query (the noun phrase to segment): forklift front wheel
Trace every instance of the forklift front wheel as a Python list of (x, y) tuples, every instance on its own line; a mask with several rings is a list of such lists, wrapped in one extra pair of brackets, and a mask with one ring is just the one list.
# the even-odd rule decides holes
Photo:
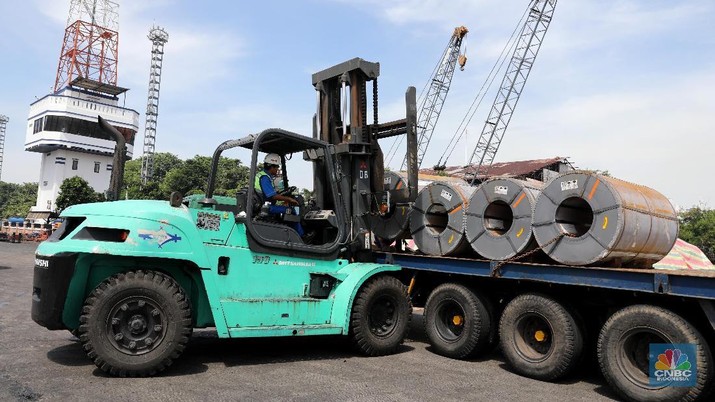
[(368, 356), (379, 356), (393, 353), (403, 341), (408, 329), (412, 311), (411, 305), (406, 288), (400, 281), (393, 277), (387, 276), (379, 276), (369, 280), (359, 291), (354, 302), (351, 315), (349, 335), (359, 351)]
[(85, 302), (79, 328), (80, 339), (87, 354), (99, 368), (110, 374), (123, 377), (150, 376), (162, 371), (172, 363), (183, 351), (191, 335), (191, 309), (189, 301), (182, 288), (170, 277), (159, 272), (138, 270), (114, 275), (97, 286)]

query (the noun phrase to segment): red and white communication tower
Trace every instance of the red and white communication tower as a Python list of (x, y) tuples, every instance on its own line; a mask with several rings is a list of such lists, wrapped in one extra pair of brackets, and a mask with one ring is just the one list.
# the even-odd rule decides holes
[(87, 81), (94, 81), (97, 85), (106, 84), (116, 86), (117, 82), (118, 48), (119, 44), (118, 23), (118, 2), (109, 0), (71, 0), (70, 11), (64, 36), (54, 89), (55, 93), (79, 79)]

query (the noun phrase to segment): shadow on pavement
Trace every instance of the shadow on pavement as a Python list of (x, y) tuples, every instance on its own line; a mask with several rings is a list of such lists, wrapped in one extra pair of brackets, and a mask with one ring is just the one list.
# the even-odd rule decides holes
[[(325, 360), (345, 360), (349, 358), (364, 358), (352, 346), (346, 337), (319, 336), (311, 337), (236, 339), (219, 339), (214, 330), (198, 330), (194, 334), (186, 349), (179, 358), (175, 360), (170, 368), (158, 375), (160, 377), (172, 377), (202, 373), (208, 370), (207, 363), (222, 363), (227, 367)], [(46, 356), (53, 362), (67, 366), (78, 366), (93, 365), (92, 361), (87, 357), (79, 341), (51, 349)], [(398, 349), (396, 354), (409, 352), (415, 348), (403, 344)], [(112, 377), (98, 368), (92, 372), (97, 377)]]
[(71, 343), (51, 349), (47, 354), (48, 359), (56, 363), (66, 366), (80, 366), (93, 365), (92, 361), (86, 356), (81, 344), (77, 339)]
[[(334, 360), (363, 357), (358, 352), (354, 350), (346, 337), (319, 336), (313, 337), (266, 338), (240, 339), (219, 339), (214, 331), (201, 331), (193, 336), (191, 342), (181, 358), (181, 364), (188, 364), (216, 362), (222, 363), (228, 367), (237, 366), (282, 363), (302, 361)], [(402, 344), (395, 354), (407, 352), (415, 348)]]

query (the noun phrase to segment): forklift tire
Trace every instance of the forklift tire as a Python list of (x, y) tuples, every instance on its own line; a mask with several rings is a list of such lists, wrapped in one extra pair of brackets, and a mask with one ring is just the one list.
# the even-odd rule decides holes
[(424, 318), (425, 332), (433, 349), (437, 354), (456, 359), (463, 359), (485, 353), (490, 350), (490, 340), (494, 338), (493, 333), (493, 312), (491, 304), (488, 299), (480, 296), (464, 286), (452, 283), (447, 283), (439, 286), (431, 292), (425, 305)]
[(501, 350), (507, 362), (517, 374), (544, 381), (553, 381), (565, 376), (574, 370), (580, 361), (584, 343), (582, 331), (572, 313), (562, 304), (544, 295), (531, 293), (517, 296), (505, 307), (500, 321), (499, 332)]
[[(601, 330), (597, 347), (597, 354), (601, 370), (606, 380), (623, 400), (636, 401), (654, 401), (677, 400), (683, 401), (706, 400), (713, 383), (713, 365), (712, 356), (707, 342), (697, 329), (679, 315), (660, 307), (649, 305), (633, 305), (619, 310), (608, 319)], [(696, 372), (693, 386), (672, 386), (673, 382), (660, 385), (651, 385), (649, 377), (653, 363), (650, 353), (650, 344), (688, 344), (695, 345), (695, 356), (685, 356)]]
[(353, 305), (350, 320), (349, 336), (356, 347), (361, 353), (370, 356), (379, 356), (394, 353), (403, 341), (408, 330), (412, 309), (406, 288), (397, 278), (383, 275), (369, 279), (358, 292)]
[(82, 312), (79, 329), (80, 339), (87, 354), (100, 369), (114, 376), (127, 377), (140, 377), (151, 376), (164, 370), (182, 353), (191, 336), (191, 308), (190, 303), (182, 288), (170, 277), (161, 273), (152, 271), (137, 270), (114, 275), (98, 285), (86, 299)]

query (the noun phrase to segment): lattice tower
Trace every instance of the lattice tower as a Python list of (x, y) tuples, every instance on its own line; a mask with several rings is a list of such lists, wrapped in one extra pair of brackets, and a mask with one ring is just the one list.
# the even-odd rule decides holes
[(4, 115), (0, 115), (0, 177), (1, 179), (2, 171), (3, 160), (4, 150), (4, 145), (5, 139), (6, 125), (9, 120), (9, 118), (8, 117)]
[(116, 85), (117, 81), (118, 49), (119, 38), (118, 33), (118, 2), (108, 0), (71, 0), (70, 10), (59, 60), (54, 90), (56, 92), (73, 82), (78, 77), (88, 78), (102, 84)]
[[(418, 142), (417, 165), (420, 167), (429, 145), (447, 95), (450, 88), (452, 79), (456, 64), (460, 58), (460, 50), (463, 39), (468, 32), (467, 27), (461, 26), (455, 29), (448, 45), (444, 51), (439, 65), (434, 75), (431, 80), (429, 89), (420, 106), (419, 111), (417, 128)], [(407, 166), (407, 156), (402, 161), (402, 170)], [(466, 63), (466, 56), (462, 60)], [(464, 64), (460, 63), (463, 70)]]
[(478, 175), (485, 175), (493, 161), (517, 104), (551, 21), (557, 0), (532, 0), (529, 6), (529, 14), (523, 26), (507, 70), (495, 99), (476, 146), (468, 162), (468, 166), (477, 160), (477, 164), (473, 171), (472, 185), (476, 182)]
[(152, 44), (150, 73), (144, 138), (144, 145), (142, 161), (141, 179), (144, 184), (153, 177), (153, 159), (155, 151), (156, 130), (158, 114), (161, 74), (164, 51), (164, 44), (168, 41), (169, 35), (163, 28), (154, 26), (151, 29), (148, 37)]

